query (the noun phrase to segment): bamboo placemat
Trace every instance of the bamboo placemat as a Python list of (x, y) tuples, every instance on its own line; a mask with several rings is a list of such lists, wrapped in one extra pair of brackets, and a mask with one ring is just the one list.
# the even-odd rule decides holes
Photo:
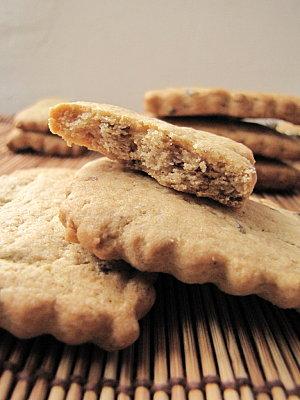
[[(79, 346), (66, 346), (48, 335), (29, 340), (19, 340), (5, 331), (0, 331), (0, 400), (8, 399), (19, 400), (99, 400), (149, 400), (185, 399), (194, 400), (243, 400), (300, 399), (300, 326), (298, 314), (293, 310), (282, 310), (255, 296), (237, 297), (223, 294), (212, 285), (185, 285), (168, 276), (160, 276), (157, 285), (157, 301), (149, 315), (141, 321), (141, 336), (134, 345), (120, 352), (107, 353), (90, 344)], [(18, 168), (67, 166), (77, 168), (96, 156), (92, 154), (76, 159), (46, 157), (29, 154), (12, 154), (5, 147), (6, 137), (11, 118), (0, 118), (0, 174), (9, 173)], [(280, 205), (294, 211), (300, 211), (300, 195), (289, 194), (259, 196), (276, 202)]]

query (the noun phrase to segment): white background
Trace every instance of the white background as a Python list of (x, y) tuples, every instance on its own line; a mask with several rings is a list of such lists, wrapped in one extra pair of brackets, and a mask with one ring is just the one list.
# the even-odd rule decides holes
[(54, 95), (76, 100), (90, 100), (113, 103), (141, 110), (144, 90), (173, 86), (195, 85), (204, 86), (223, 86), (228, 88), (278, 92), (300, 95), (300, 0), (213, 0), (209, 1), (193, 0), (117, 0), (0, 0), (0, 113), (11, 113), (39, 98)]

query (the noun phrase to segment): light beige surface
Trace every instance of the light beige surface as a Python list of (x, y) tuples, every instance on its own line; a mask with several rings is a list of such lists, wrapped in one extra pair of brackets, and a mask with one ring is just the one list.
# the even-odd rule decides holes
[(106, 259), (125, 259), (141, 271), (155, 271), (168, 273), (185, 282), (192, 283), (214, 282), (225, 292), (242, 295), (255, 293), (282, 307), (300, 307), (300, 231), (299, 216), (287, 211), (274, 209), (248, 199), (242, 210), (234, 211), (211, 202), (165, 188), (145, 175), (122, 168), (119, 164), (107, 159), (100, 159), (87, 164), (79, 170), (68, 192), (67, 198), (61, 209), (61, 219), (66, 227), (67, 239), (79, 243), (99, 257)]
[(39, 98), (58, 95), (72, 100), (85, 99), (92, 101), (116, 104), (141, 111), (143, 94), (147, 90), (177, 85), (184, 86), (217, 86), (248, 90), (277, 92), (300, 95), (299, 70), (300, 66), (299, 33), (300, 0), (242, 0), (219, 1), (179, 0), (165, 1), (153, 0), (108, 1), (90, 0), (84, 5), (79, 1), (49, 0), (45, 1), (27, 0), (1, 1), (0, 24), (0, 110), (4, 113), (13, 113)]
[(0, 319), (0, 326), (20, 337), (26, 338), (46, 333), (50, 333), (60, 340), (72, 344), (91, 341), (106, 349), (111, 350), (125, 347), (135, 341), (139, 334), (138, 320), (149, 310), (154, 300), (154, 291), (150, 278), (135, 271), (127, 264), (120, 262), (112, 263), (100, 261), (77, 245), (67, 243), (64, 239), (64, 229), (58, 218), (58, 209), (65, 196), (65, 189), (74, 173), (66, 169), (37, 169), (21, 170), (9, 175), (0, 176), (0, 279), (1, 291), (0, 304), (1, 308)]
[(182, 192), (193, 193), (200, 197), (208, 197), (229, 206), (236, 207), (241, 206), (250, 195), (256, 182), (253, 153), (247, 147), (229, 139), (206, 132), (177, 126), (118, 107), (104, 104), (78, 102), (76, 103), (63, 103), (51, 108), (49, 115), (49, 126), (52, 132), (62, 137), (70, 144), (82, 145), (123, 163), (134, 169), (144, 171), (154, 178), (161, 184)]

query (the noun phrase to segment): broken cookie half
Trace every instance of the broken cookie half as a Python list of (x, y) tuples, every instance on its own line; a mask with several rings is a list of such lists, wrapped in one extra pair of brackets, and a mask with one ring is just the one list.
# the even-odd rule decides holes
[(102, 104), (79, 102), (75, 103), (62, 103), (52, 108), (50, 112), (49, 127), (52, 132), (62, 137), (70, 144), (78, 144), (99, 152), (132, 168), (146, 172), (161, 184), (179, 191), (195, 194), (199, 197), (209, 197), (223, 204), (233, 207), (238, 207), (248, 198), (252, 191), (256, 181), (256, 175), (252, 152), (246, 147), (227, 138), (221, 137), (210, 133), (189, 128), (177, 127), (168, 123), (152, 118), (143, 116), (120, 107)]

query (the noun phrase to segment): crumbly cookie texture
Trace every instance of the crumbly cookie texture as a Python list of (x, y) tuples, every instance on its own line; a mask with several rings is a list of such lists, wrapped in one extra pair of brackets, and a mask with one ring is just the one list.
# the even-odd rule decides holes
[(278, 191), (295, 190), (300, 189), (300, 170), (296, 168), (292, 165), (274, 160), (266, 159), (258, 159), (255, 165), (257, 173), (257, 182), (254, 190), (280, 190)]
[(251, 200), (246, 201), (243, 209), (234, 211), (206, 199), (200, 199), (190, 195), (176, 192), (162, 186), (147, 176), (127, 169), (120, 164), (104, 158), (86, 164), (76, 175), (68, 191), (67, 197), (61, 208), (60, 217), (66, 228), (66, 238), (81, 245), (102, 259), (123, 259), (142, 271), (166, 272), (173, 275), (181, 281), (189, 283), (199, 283), (212, 282), (226, 292), (238, 295), (255, 293), (282, 307), (300, 307), (300, 230), (299, 217), (288, 211), (278, 211)]
[(114, 106), (89, 103), (63, 103), (52, 108), (50, 112), (49, 126), (52, 132), (61, 136), (70, 144), (74, 143), (102, 153), (110, 158), (122, 162), (131, 168), (144, 171), (154, 178), (162, 185), (184, 192), (193, 193), (200, 197), (209, 197), (226, 205), (234, 207), (239, 206), (249, 197), (256, 181), (256, 175), (252, 153), (248, 148), (229, 139), (205, 132), (201, 132), (188, 128), (181, 128), (156, 119), (146, 117), (130, 111)]
[(48, 120), (49, 108), (65, 100), (54, 97), (52, 98), (43, 99), (28, 107), (24, 109), (15, 115), (14, 122), (14, 126), (21, 129), (25, 131), (41, 132), (44, 133), (49, 131), (48, 124)]
[(277, 94), (237, 91), (231, 91), (219, 88), (206, 88), (192, 87), (190, 88), (174, 88), (150, 91), (145, 94), (144, 101), (145, 111), (154, 116), (177, 116), (208, 115), (218, 115), (242, 118), (248, 117), (255, 118), (276, 118), (285, 120), (296, 124), (300, 124), (300, 97)]
[(56, 156), (70, 156), (75, 157), (86, 153), (87, 149), (76, 145), (68, 146), (65, 141), (58, 137), (50, 133), (49, 134), (45, 133), (25, 131), (17, 128), (13, 128), (8, 137), (7, 145), (9, 149), (15, 152), (29, 150), (43, 154), (51, 155)]
[(250, 148), (254, 154), (279, 160), (300, 160), (300, 136), (289, 136), (275, 131), (267, 127), (254, 123), (245, 122), (233, 119), (218, 117), (169, 117), (164, 120), (170, 123), (180, 126), (185, 126), (200, 130), (204, 130), (222, 136), (224, 136), (241, 143)]
[(139, 334), (138, 320), (149, 310), (154, 301), (154, 290), (151, 282), (153, 277), (138, 272), (122, 261), (109, 262), (99, 260), (76, 244), (70, 244), (64, 240), (64, 228), (58, 218), (59, 205), (65, 197), (66, 186), (75, 174), (68, 169), (39, 169), (18, 171), (12, 174), (0, 177), (0, 279), (1, 291), (0, 304), (1, 308), (0, 319), (0, 326), (22, 338), (26, 338), (48, 333), (69, 344), (77, 344), (90, 341), (107, 350), (113, 350), (125, 347), (135, 341)]

